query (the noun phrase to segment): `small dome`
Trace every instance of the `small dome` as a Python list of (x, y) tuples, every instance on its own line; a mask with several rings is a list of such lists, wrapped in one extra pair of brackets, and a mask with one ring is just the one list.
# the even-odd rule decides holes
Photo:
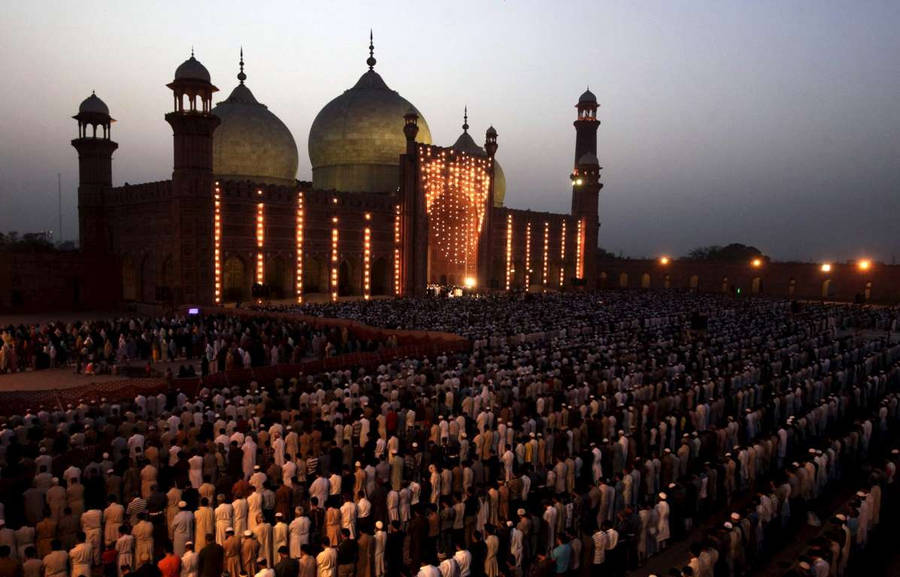
[(92, 92), (92, 95), (82, 101), (79, 107), (79, 113), (87, 113), (109, 115), (109, 108), (103, 101)]
[(334, 189), (349, 192), (393, 192), (399, 184), (399, 159), (406, 151), (406, 137), (404, 132), (405, 116), (411, 110), (418, 115), (418, 130), (416, 141), (431, 145), (431, 133), (425, 118), (410, 102), (388, 87), (379, 74), (374, 71), (375, 60), (370, 36), (370, 55), (367, 63), (370, 69), (362, 75), (354, 86), (325, 105), (313, 121), (309, 134), (308, 146), (313, 175), (313, 187), (322, 190)]
[(175, 80), (196, 80), (206, 82), (210, 82), (210, 74), (203, 64), (196, 60), (192, 52), (191, 57), (178, 66), (175, 72)]
[(290, 131), (283, 122), (264, 105), (258, 102), (248, 87), (242, 83), (235, 88), (227, 99), (217, 104), (211, 112), (222, 120), (213, 135), (213, 172), (220, 180), (248, 180), (253, 182), (291, 186), (295, 185), (298, 165), (298, 154), (296, 144)]
[(595, 95), (588, 89), (579, 97), (578, 104), (597, 104), (597, 99)]

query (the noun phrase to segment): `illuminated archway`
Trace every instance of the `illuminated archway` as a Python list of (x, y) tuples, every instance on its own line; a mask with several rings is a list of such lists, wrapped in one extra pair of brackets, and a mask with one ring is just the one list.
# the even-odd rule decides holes
[(689, 288), (693, 290), (699, 290), (699, 276), (695, 274), (690, 277), (689, 282)]
[(642, 274), (641, 281), (641, 288), (645, 289), (649, 289), (651, 286), (651, 279), (650, 274), (646, 272)]
[(627, 288), (628, 286), (628, 274), (624, 272), (622, 272), (619, 276), (619, 287), (622, 288)]
[(762, 289), (761, 281), (761, 277), (753, 277), (751, 285), (751, 294), (760, 294)]

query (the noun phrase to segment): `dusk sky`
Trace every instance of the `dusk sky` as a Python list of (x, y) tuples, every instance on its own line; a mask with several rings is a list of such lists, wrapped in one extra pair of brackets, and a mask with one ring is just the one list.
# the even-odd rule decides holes
[(166, 84), (193, 47), (225, 99), (236, 84), (238, 50), (243, 44), (248, 86), (292, 131), (300, 152), (299, 179), (312, 179), (306, 141), (313, 118), (326, 103), (352, 85), (365, 70), (369, 29), (374, 29), (377, 69), (388, 85), (416, 105), (428, 121), (436, 144), (451, 145), (461, 131), (463, 105), (469, 105), (471, 132), (480, 142), (489, 123), (498, 128), (499, 158), (507, 175), (507, 206), (566, 213), (570, 207), (569, 175), (573, 163), (575, 102), (588, 84), (600, 101), (599, 157), (605, 186), (600, 195), (600, 247), (629, 256), (683, 255), (696, 246), (740, 242), (757, 246), (774, 259), (839, 260), (868, 256), (891, 263), (900, 245), (900, 1), (572, 2), (559, 1), (393, 2), (48, 2), (5, 2), (0, 27), (3, 79), (0, 83), (0, 232), (57, 229), (57, 173), (62, 173), (64, 238), (75, 237), (77, 156), (69, 141), (76, 136), (75, 114), (79, 103), (95, 89), (116, 119), (111, 135), (120, 145), (113, 158), (114, 185), (172, 178), (172, 136), (163, 116), (173, 104)]

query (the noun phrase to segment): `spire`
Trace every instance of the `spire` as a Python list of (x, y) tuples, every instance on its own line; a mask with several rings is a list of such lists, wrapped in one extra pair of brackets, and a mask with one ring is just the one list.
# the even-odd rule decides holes
[(241, 45), (240, 52), (240, 58), (239, 65), (240, 71), (237, 77), (241, 85), (243, 85), (246, 78), (247, 77), (244, 71), (243, 51)]
[(371, 28), (370, 31), (369, 57), (366, 62), (370, 70), (372, 70), (376, 63), (376, 59), (374, 58), (374, 54), (373, 33)]
[(464, 109), (464, 122), (462, 126), (464, 132), (468, 132), (467, 131), (469, 127), (467, 120), (467, 106), (465, 106)]
[(192, 45), (191, 50), (191, 58), (194, 58), (194, 48)]

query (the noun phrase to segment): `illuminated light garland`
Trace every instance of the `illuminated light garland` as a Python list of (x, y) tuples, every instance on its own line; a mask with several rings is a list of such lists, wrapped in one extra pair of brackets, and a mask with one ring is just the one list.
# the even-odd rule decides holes
[(506, 244), (506, 267), (505, 290), (509, 291), (511, 289), (512, 271), (512, 247), (513, 225), (513, 219), (512, 214), (508, 214), (507, 219)]
[(336, 301), (338, 297), (339, 265), (338, 261), (339, 255), (339, 231), (337, 227), (338, 221), (338, 217), (332, 217), (333, 226), (331, 233), (331, 269), (330, 273), (331, 295), (331, 300)]
[[(262, 249), (264, 245), (265, 234), (264, 231), (264, 202), (257, 202), (256, 232), (256, 241), (258, 250), (256, 256), (256, 283), (260, 285), (264, 283), (264, 257)], [(262, 195), (261, 189), (257, 195)]]
[(439, 270), (444, 265), (449, 269), (457, 271), (455, 276), (470, 277), (477, 268), (477, 257), (479, 237), (483, 227), (490, 190), (490, 159), (473, 156), (450, 149), (427, 146), (421, 146), (419, 150), (420, 181), (425, 197), (426, 210), (429, 220), (429, 235), (428, 244), (434, 251)]
[(565, 272), (566, 244), (566, 221), (562, 219), (561, 226), (561, 234), (560, 257), (560, 262), (559, 285), (561, 288), (564, 284)]
[(303, 251), (304, 229), (304, 196), (302, 191), (298, 193), (296, 220), (296, 295), (298, 304), (302, 304), (303, 300)]
[(579, 280), (584, 278), (584, 263), (585, 227), (584, 218), (578, 220), (576, 238), (576, 276)]
[[(368, 225), (364, 230), (363, 274), (363, 295), (365, 300), (368, 300), (371, 296), (371, 274), (370, 270), (371, 250), (371, 229)], [(366, 213), (365, 218), (368, 222), (371, 218), (371, 213)]]
[(548, 265), (549, 243), (549, 222), (545, 221), (544, 226), (543, 252), (542, 269), (542, 285), (545, 286), (548, 284), (548, 277), (549, 269)]
[(401, 214), (400, 205), (395, 205), (394, 234), (394, 291), (396, 296), (400, 296), (402, 291), (400, 282), (401, 276), (400, 244), (401, 242)]
[(526, 226), (525, 256), (525, 290), (527, 291), (530, 287), (531, 263), (531, 222), (529, 221)]
[(221, 257), (221, 234), (222, 230), (221, 211), (221, 189), (216, 181), (214, 193), (214, 298), (215, 304), (221, 304), (222, 300), (222, 280)]

